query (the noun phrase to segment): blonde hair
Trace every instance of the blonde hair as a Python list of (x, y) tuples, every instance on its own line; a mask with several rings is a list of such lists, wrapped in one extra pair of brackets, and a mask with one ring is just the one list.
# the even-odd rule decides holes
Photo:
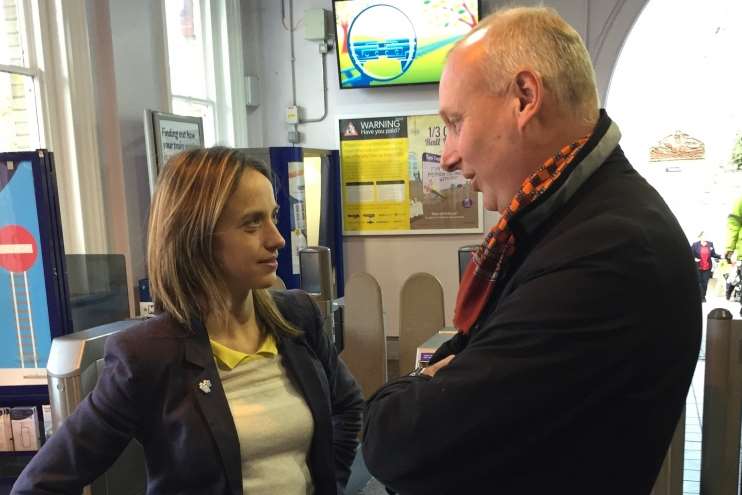
[(458, 45), (473, 36), (483, 36), (480, 31), (484, 30), (485, 55), (483, 71), (491, 90), (498, 95), (504, 95), (512, 79), (519, 71), (526, 69), (534, 70), (541, 78), (545, 87), (555, 98), (557, 104), (563, 112), (573, 115), (585, 124), (593, 124), (598, 120), (599, 102), (595, 73), (586, 47), (580, 35), (552, 8), (540, 6), (536, 7), (513, 7), (500, 9), (483, 19)]
[[(236, 188), (243, 172), (249, 169), (256, 170), (271, 181), (271, 170), (263, 164), (246, 156), (243, 151), (222, 147), (187, 150), (172, 157), (161, 171), (150, 210), (148, 233), (147, 260), (150, 289), (156, 309), (167, 313), (190, 329), (193, 318), (204, 318), (207, 314), (226, 315), (229, 307), (226, 288), (221, 281), (223, 276), (214, 255), (213, 238), (215, 227), (228, 199)], [(275, 334), (295, 335), (299, 333), (280, 313), (269, 291), (265, 289), (252, 289), (252, 293), (256, 317), (263, 330)]]

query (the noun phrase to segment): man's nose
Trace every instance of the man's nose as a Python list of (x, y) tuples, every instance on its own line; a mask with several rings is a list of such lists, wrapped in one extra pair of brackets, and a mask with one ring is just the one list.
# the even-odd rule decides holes
[(445, 145), (444, 144), (444, 148), (440, 164), (442, 169), (448, 172), (452, 172), (460, 168), (461, 160), (460, 156), (456, 150)]

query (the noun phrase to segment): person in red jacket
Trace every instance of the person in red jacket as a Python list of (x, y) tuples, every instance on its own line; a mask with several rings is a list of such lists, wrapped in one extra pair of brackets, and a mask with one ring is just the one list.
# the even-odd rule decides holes
[(702, 296), (702, 301), (706, 303), (706, 296), (708, 283), (713, 275), (713, 263), (712, 258), (719, 259), (722, 257), (715, 252), (713, 243), (705, 239), (703, 230), (698, 235), (698, 240), (692, 244), (692, 251), (697, 265), (700, 291)]

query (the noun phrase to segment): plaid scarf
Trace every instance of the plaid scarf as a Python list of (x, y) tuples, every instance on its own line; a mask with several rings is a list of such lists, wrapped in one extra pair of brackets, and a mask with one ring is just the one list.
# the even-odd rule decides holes
[(555, 182), (565, 170), (589, 136), (585, 136), (573, 143), (564, 147), (554, 156), (550, 158), (535, 172), (524, 181), (519, 190), (497, 223), (486, 236), (482, 244), (473, 255), (461, 282), (457, 297), (454, 319), (454, 326), (466, 335), (479, 317), (495, 287), (501, 273), (503, 273), (516, 248), (516, 239), (510, 228), (510, 221), (522, 209), (538, 200)]

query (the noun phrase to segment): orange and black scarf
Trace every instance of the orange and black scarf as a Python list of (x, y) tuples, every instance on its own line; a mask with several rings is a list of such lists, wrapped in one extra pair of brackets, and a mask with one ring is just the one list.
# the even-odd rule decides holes
[(554, 156), (550, 158), (535, 172), (523, 182), (520, 189), (497, 223), (486, 236), (482, 244), (474, 253), (461, 282), (457, 297), (454, 319), (454, 325), (460, 332), (467, 334), (484, 309), (494, 289), (499, 277), (504, 271), (516, 248), (516, 240), (509, 223), (514, 216), (525, 207), (535, 202), (551, 187), (567, 168), (579, 150), (586, 142), (590, 136), (586, 136), (564, 147)]

